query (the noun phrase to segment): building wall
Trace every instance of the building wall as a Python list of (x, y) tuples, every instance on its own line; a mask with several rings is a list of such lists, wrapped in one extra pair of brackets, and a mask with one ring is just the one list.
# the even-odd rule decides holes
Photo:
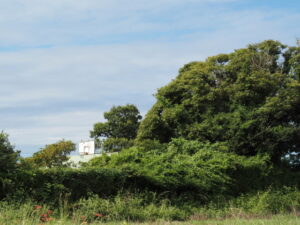
[[(80, 163), (84, 163), (87, 162), (96, 157), (99, 157), (103, 155), (101, 154), (96, 154), (84, 155), (85, 154), (81, 155), (69, 156), (69, 160), (65, 163), (74, 168), (80, 168)], [(117, 152), (115, 153), (107, 153), (104, 155), (110, 156), (114, 154), (118, 154)]]
[(91, 141), (81, 141), (79, 144), (79, 154), (82, 155), (90, 155), (95, 154), (95, 143), (92, 139)]

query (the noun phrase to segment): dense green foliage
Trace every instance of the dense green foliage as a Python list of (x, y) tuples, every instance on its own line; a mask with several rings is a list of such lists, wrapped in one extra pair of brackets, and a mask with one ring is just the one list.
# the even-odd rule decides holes
[(7, 191), (9, 191), (11, 186), (12, 186), (12, 177), (14, 177), (16, 172), (17, 166), (17, 161), (19, 157), (19, 152), (15, 151), (14, 147), (10, 142), (6, 133), (2, 132), (0, 134), (0, 200), (4, 197), (6, 196)]
[(40, 169), (24, 171), (20, 172), (15, 181), (15, 189), (11, 189), (9, 195), (10, 198), (25, 199), (29, 198), (35, 201), (40, 202), (57, 204), (62, 197), (70, 201), (75, 201), (87, 196), (91, 193), (98, 194), (103, 197), (118, 193), (119, 188), (123, 187), (126, 181), (126, 175), (113, 169), (109, 170), (105, 169), (80, 169), (82, 170), (66, 168), (54, 168), (50, 169)]
[(175, 139), (167, 144), (160, 144), (156, 142), (148, 143), (144, 143), (123, 151), (116, 155), (95, 158), (85, 165), (87, 167), (94, 167), (117, 168), (124, 172), (137, 176), (145, 177), (149, 181), (159, 187), (164, 191), (170, 191), (174, 193), (183, 192), (187, 193), (200, 194), (199, 199), (204, 201), (216, 195), (225, 194), (236, 195), (265, 185), (264, 180), (272, 172), (269, 162), (268, 156), (257, 156), (251, 157), (239, 156), (229, 152), (227, 147), (219, 143), (215, 144), (203, 143), (196, 141), (189, 141), (182, 139)]
[(76, 149), (76, 146), (72, 141), (68, 141), (62, 140), (53, 144), (47, 145), (38, 152), (34, 153), (32, 157), (27, 157), (29, 158), (22, 159), (21, 164), (24, 167), (29, 167), (33, 168), (44, 167), (52, 168), (53, 167), (59, 167), (64, 166), (64, 163), (68, 160), (68, 156), (70, 153)]
[(269, 40), (258, 44), (250, 45), (244, 49), (239, 49), (230, 54), (223, 54), (208, 58), (205, 62), (194, 62), (186, 65), (181, 69), (176, 79), (158, 91), (156, 95), (157, 101), (142, 122), (138, 134), (139, 140), (150, 139), (155, 139), (165, 143), (176, 137), (213, 143), (221, 142), (227, 145), (229, 150), (240, 155), (251, 156), (268, 153), (274, 163), (278, 164), (287, 154), (292, 154), (294, 159), (299, 163), (300, 139), (300, 85), (299, 81), (300, 47), (288, 47), (278, 42)]
[(0, 134), (0, 177), (6, 176), (8, 173), (12, 173), (16, 168), (16, 164), (19, 156), (19, 152), (14, 150), (14, 146), (9, 142), (8, 136), (6, 133), (2, 132)]
[(135, 139), (137, 131), (141, 117), (137, 108), (133, 105), (126, 105), (124, 106), (120, 106), (114, 107), (108, 112), (104, 112), (104, 117), (108, 122), (101, 122), (94, 124), (94, 128), (91, 132), (91, 137), (95, 137), (120, 138)]
[[(300, 47), (288, 47), (276, 41), (269, 40), (237, 50), (232, 53), (209, 57), (205, 62), (194, 62), (186, 65), (181, 69), (176, 79), (158, 91), (156, 95), (157, 101), (142, 122), (138, 109), (133, 105), (113, 107), (109, 112), (104, 113), (105, 122), (96, 123), (90, 135), (99, 142), (104, 152), (118, 152), (118, 154), (105, 154), (92, 160), (76, 169), (66, 168), (67, 155), (76, 148), (73, 142), (64, 140), (47, 146), (29, 158), (23, 159), (17, 164), (18, 155), (4, 133), (0, 133), (0, 199), (5, 198), (7, 202), (16, 201), (21, 205), (28, 200), (45, 204), (55, 208), (59, 205), (59, 211), (77, 223), (100, 221), (119, 221), (124, 220), (139, 221), (163, 219), (168, 220), (184, 220), (190, 218), (223, 218), (236, 214), (262, 216), (281, 213), (299, 213), (300, 209), (300, 158)], [(0, 207), (0, 218), (6, 206), (4, 202)], [(84, 222), (79, 217), (84, 216)]]
[[(40, 224), (41, 220), (41, 215), (45, 215), (51, 209), (50, 220), (47, 224), (98, 224), (102, 223), (111, 224), (110, 221), (114, 221), (114, 224), (129, 224), (125, 221), (129, 221), (131, 225), (133, 221), (139, 222), (146, 221), (157, 221), (153, 224), (166, 224), (166, 221), (179, 220), (191, 220), (184, 224), (224, 224), (221, 221), (228, 219), (247, 219), (242, 224), (257, 224), (278, 224), (282, 225), (289, 224), (299, 224), (299, 218), (296, 213), (300, 210), (300, 195), (299, 191), (285, 187), (283, 190), (270, 190), (242, 196), (227, 201), (220, 199), (205, 206), (200, 205), (195, 202), (183, 201), (179, 204), (175, 204), (169, 200), (152, 192), (140, 193), (120, 193), (115, 196), (107, 198), (102, 198), (96, 195), (92, 195), (87, 199), (82, 199), (75, 204), (71, 204), (63, 199), (53, 209), (53, 205), (43, 204), (37, 207), (33, 201), (26, 201), (25, 203), (13, 202), (4, 202), (0, 203), (0, 225)], [(279, 214), (280, 221), (273, 220), (274, 214)], [(225, 223), (229, 225), (235, 224), (236, 220), (230, 220)], [(254, 223), (253, 218), (259, 219), (259, 223)], [(285, 214), (288, 219), (284, 219), (281, 214)], [(213, 222), (212, 219), (217, 219), (218, 222)], [(192, 222), (198, 220), (198, 223)]]
[(100, 146), (103, 152), (119, 152), (123, 149), (126, 149), (132, 146), (133, 146), (134, 142), (133, 140), (125, 138), (108, 138), (101, 141)]
[(123, 106), (112, 107), (109, 111), (104, 113), (104, 117), (108, 122), (99, 122), (95, 124), (93, 129), (90, 133), (91, 138), (107, 138), (100, 142), (100, 147), (106, 152), (110, 152), (119, 151), (124, 148), (128, 148), (128, 147), (132, 146), (132, 140), (136, 138), (137, 132), (140, 122), (141, 118), (142, 118), (136, 106), (129, 104)]

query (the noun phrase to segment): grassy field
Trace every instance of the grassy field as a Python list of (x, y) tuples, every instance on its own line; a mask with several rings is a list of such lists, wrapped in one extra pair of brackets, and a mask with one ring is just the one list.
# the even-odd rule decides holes
[(129, 224), (142, 225), (186, 225), (190, 224), (199, 225), (286, 225), (300, 225), (300, 191), (290, 190), (285, 193), (273, 191), (268, 191), (246, 196), (241, 196), (237, 198), (226, 201), (213, 202), (205, 205), (196, 204), (195, 202), (185, 202), (181, 201), (177, 205), (166, 199), (158, 199), (155, 195), (147, 194), (135, 194), (129, 193), (119, 194), (113, 197), (107, 199), (94, 196), (71, 203), (65, 200), (60, 201), (56, 204), (52, 203), (43, 205), (38, 205), (29, 200), (24, 202), (10, 201), (0, 201), (0, 225), (41, 225), (39, 224), (54, 225), (58, 224), (65, 225), (94, 225), (98, 224), (117, 225), (125, 225)]
[(54, 219), (50, 221), (43, 223), (36, 219), (32, 218), (28, 218), (12, 220), (11, 221), (0, 219), (0, 225), (38, 225), (43, 224), (56, 225), (60, 224), (61, 225), (82, 225), (87, 224), (94, 225), (98, 224), (115, 225), (127, 225), (131, 224), (136, 225), (300, 225), (300, 217), (295, 216), (291, 215), (277, 215), (275, 216), (271, 216), (268, 218), (250, 218), (246, 219), (234, 218), (218, 220), (204, 220), (196, 221), (176, 222), (160, 221), (144, 223), (134, 223), (123, 221), (106, 223), (101, 221), (97, 222), (90, 223), (79, 221), (72, 220), (68, 219), (57, 219), (59, 220)]

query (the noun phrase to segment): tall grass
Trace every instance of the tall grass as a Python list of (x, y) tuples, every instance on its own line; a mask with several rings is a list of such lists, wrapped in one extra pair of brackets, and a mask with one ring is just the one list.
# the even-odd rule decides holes
[[(43, 214), (49, 219), (46, 224), (94, 224), (105, 223), (109, 224), (136, 223), (149, 222), (153, 224), (161, 224), (159, 221), (164, 221), (162, 224), (168, 224), (166, 221), (190, 221), (182, 224), (269, 224), (285, 224), (281, 222), (291, 220), (291, 223), (284, 223), (287, 224), (296, 224), (295, 221), (299, 222), (300, 210), (300, 193), (297, 189), (284, 188), (280, 190), (268, 190), (250, 195), (244, 195), (231, 200), (217, 199), (209, 204), (203, 205), (197, 202), (169, 199), (163, 198), (152, 192), (142, 193), (121, 193), (113, 197), (107, 198), (102, 198), (96, 195), (91, 195), (72, 204), (63, 199), (56, 206), (52, 204), (45, 204), (38, 206), (33, 201), (28, 201), (21, 203), (13, 201), (0, 203), (0, 225), (15, 225), (40, 224), (43, 220)], [(287, 216), (278, 216), (274, 217), (275, 214)], [(52, 211), (48, 216), (48, 210)], [(274, 222), (270, 223), (270, 219)]]
[[(90, 197), (86, 199), (82, 199), (76, 204), (73, 207), (72, 217), (75, 218), (79, 215), (82, 217), (86, 217), (87, 221), (92, 221), (96, 219), (103, 221), (154, 221), (158, 219), (167, 220), (184, 220), (188, 218), (191, 213), (186, 210), (182, 210), (181, 207), (170, 204), (172, 203), (167, 199), (162, 199), (158, 198), (156, 194), (149, 192), (151, 193), (137, 194), (126, 193), (124, 194), (120, 194), (112, 198), (107, 199), (101, 198), (95, 195)], [(97, 214), (101, 216), (96, 217)]]
[(270, 189), (252, 194), (242, 195), (239, 197), (228, 201), (222, 200), (216, 200), (204, 206), (197, 209), (193, 216), (195, 217), (210, 218), (225, 218), (240, 217), (246, 218), (261, 217), (278, 214), (291, 214), (296, 216), (300, 216), (300, 193), (297, 189), (284, 187), (283, 189), (277, 190)]

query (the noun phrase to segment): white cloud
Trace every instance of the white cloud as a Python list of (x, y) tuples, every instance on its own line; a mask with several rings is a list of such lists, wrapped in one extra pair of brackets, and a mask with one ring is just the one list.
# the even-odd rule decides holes
[[(188, 17), (189, 13), (184, 13), (189, 8), (198, 9), (200, 14), (208, 14), (211, 10), (210, 6), (205, 8), (206, 3), (223, 3), (234, 2), (229, 0), (154, 0), (150, 1), (142, 0), (131, 0), (129, 3), (123, 0), (51, 0), (46, 0), (42, 1), (34, 0), (13, 0), (9, 1), (1, 1), (0, 16), (1, 45), (19, 45), (23, 46), (55, 44), (66, 44), (70, 41), (81, 39), (100, 39), (104, 36), (109, 35), (150, 31), (167, 30), (179, 24), (181, 19)], [(163, 21), (165, 16), (167, 21), (174, 20), (171, 25)], [(170, 15), (169, 11), (173, 12)]]
[[(231, 2), (219, 0), (189, 1), (174, 0), (158, 1), (134, 0), (127, 4), (120, 0), (102, 1), (91, 0), (79, 1), (63, 0), (27, 1), (13, 0), (8, 3), (0, 0), (1, 5), (0, 12), (0, 46), (36, 46), (42, 44), (54, 44), (51, 48), (10, 49), (11, 51), (0, 51), (0, 123), (3, 129), (10, 134), (12, 141), (20, 148), (31, 145), (42, 146), (63, 138), (77, 141), (88, 136), (93, 124), (102, 119), (101, 114), (112, 106), (130, 103), (136, 104), (144, 114), (149, 109), (155, 100), (152, 96), (158, 88), (164, 85), (176, 76), (179, 68), (190, 61), (202, 60), (211, 55), (229, 51), (269, 38), (276, 39), (292, 45), (295, 37), (300, 36), (297, 22), (300, 18), (300, 14), (271, 10), (267, 12), (256, 9), (233, 10), (222, 4), (223, 7), (211, 7), (212, 4)], [(25, 153), (33, 152), (26, 147)]]
[[(25, 118), (31, 123), (31, 127), (15, 128), (11, 128), (6, 130), (10, 135), (10, 137), (20, 145), (28, 144), (28, 140), (34, 140), (34, 144), (39, 145), (43, 145), (51, 143), (59, 140), (64, 138), (67, 139), (71, 139), (75, 141), (78, 141), (83, 138), (87, 138), (90, 134), (86, 130), (91, 130), (94, 123), (103, 119), (101, 112), (85, 111), (76, 111), (72, 112), (68, 112), (64, 113), (57, 112), (54, 114), (49, 115), (29, 116)], [(22, 119), (16, 118), (20, 123)]]

